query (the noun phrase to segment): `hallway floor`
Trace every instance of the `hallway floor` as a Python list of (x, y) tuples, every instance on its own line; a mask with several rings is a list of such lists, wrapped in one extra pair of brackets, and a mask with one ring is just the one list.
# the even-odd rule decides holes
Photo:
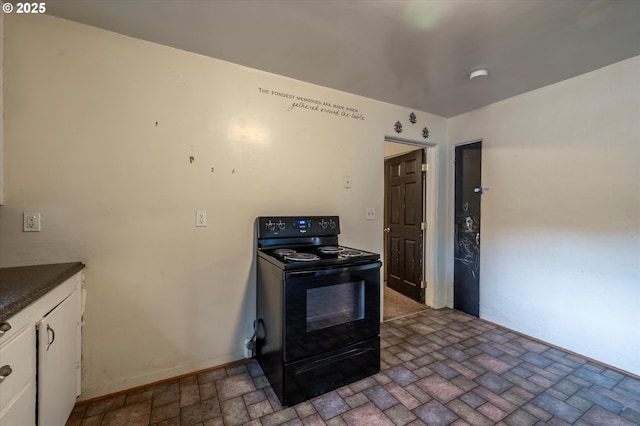
[(383, 294), (384, 299), (383, 308), (383, 321), (386, 321), (404, 316), (425, 310), (428, 308), (426, 305), (413, 300), (389, 287), (388, 287), (385, 282)]
[(167, 383), (75, 407), (66, 426), (91, 425), (163, 426), (262, 425), (480, 425), (640, 425), (640, 380), (559, 349), (553, 348), (478, 319), (450, 309), (428, 310), (383, 323), (381, 327), (382, 368), (380, 373), (286, 409), (281, 406), (255, 360), (225, 368), (221, 368)]

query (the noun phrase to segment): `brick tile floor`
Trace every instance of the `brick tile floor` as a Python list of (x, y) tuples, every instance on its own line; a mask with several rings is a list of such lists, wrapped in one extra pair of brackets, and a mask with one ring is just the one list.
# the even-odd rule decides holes
[(252, 360), (230, 367), (217, 369), (171, 382), (86, 404), (77, 404), (66, 426), (125, 426), (302, 425), (390, 425), (561, 425), (640, 425), (640, 380), (580, 357), (527, 338), (497, 326), (450, 309), (428, 310), (383, 323), (381, 329), (382, 360), (380, 373), (292, 407), (282, 407), (256, 361)]

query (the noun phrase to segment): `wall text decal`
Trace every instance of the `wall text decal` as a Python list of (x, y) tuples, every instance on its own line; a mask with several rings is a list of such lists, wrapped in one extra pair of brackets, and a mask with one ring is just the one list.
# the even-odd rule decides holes
[(338, 117), (349, 118), (357, 120), (365, 120), (365, 116), (355, 108), (334, 103), (292, 94), (259, 87), (258, 89), (260, 94), (263, 95), (275, 96), (284, 98), (291, 102), (287, 110), (288, 112), (298, 109), (303, 109), (331, 115)]

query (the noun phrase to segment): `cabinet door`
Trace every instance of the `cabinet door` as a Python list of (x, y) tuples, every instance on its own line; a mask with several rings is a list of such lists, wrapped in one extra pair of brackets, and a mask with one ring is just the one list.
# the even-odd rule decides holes
[(41, 320), (38, 324), (38, 422), (39, 426), (56, 426), (65, 424), (74, 406), (76, 398), (77, 343), (79, 339), (78, 292), (76, 291), (61, 303)]

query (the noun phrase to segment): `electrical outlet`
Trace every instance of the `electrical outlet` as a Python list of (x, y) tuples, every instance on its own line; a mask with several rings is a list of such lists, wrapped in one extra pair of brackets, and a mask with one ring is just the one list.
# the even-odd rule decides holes
[(41, 229), (41, 216), (39, 212), (23, 212), (23, 232), (39, 232)]
[(196, 227), (206, 227), (207, 225), (207, 212), (205, 211), (196, 211)]
[(375, 208), (366, 208), (365, 215), (365, 219), (368, 220), (375, 220), (376, 218), (376, 213)]

